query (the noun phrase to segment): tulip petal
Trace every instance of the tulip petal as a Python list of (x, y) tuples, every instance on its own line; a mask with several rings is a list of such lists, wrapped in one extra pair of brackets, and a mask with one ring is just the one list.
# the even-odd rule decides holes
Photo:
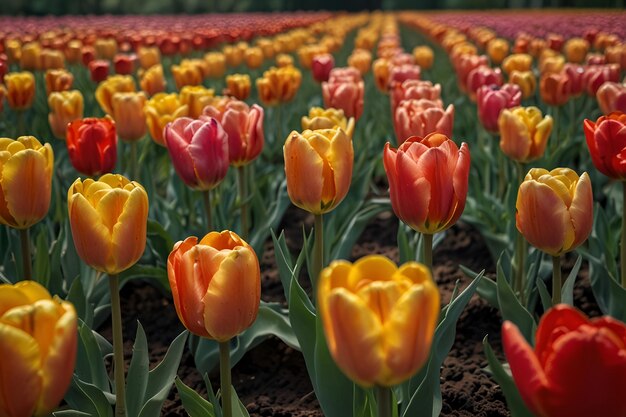
[(311, 146), (306, 139), (294, 131), (287, 140), (284, 146), (285, 170), (287, 182), (288, 193), (293, 203), (299, 207), (316, 214), (322, 214), (321, 199), (324, 179), (322, 174), (323, 170), (324, 162), (320, 156)]
[(352, 177), (354, 153), (353, 148), (352, 141), (349, 135), (339, 128), (331, 141), (330, 149), (327, 156), (329, 165), (332, 169), (334, 182), (334, 187), (335, 192), (333, 196), (333, 202), (335, 205), (342, 201), (348, 193)]
[(112, 231), (111, 244), (112, 254), (114, 265), (118, 273), (128, 268), (138, 261), (145, 249), (147, 233), (148, 201), (146, 192), (141, 188), (135, 188), (130, 192), (117, 221)]
[(569, 209), (575, 234), (575, 239), (571, 247), (572, 250), (577, 247), (588, 238), (592, 230), (593, 222), (593, 194), (589, 176), (585, 171), (581, 176), (576, 186), (573, 199)]
[(418, 175), (418, 165), (406, 152), (397, 152), (395, 179), (397, 187), (394, 194), (390, 179), (390, 195), (394, 211), (399, 218), (415, 230), (424, 231), (426, 221), (431, 198), (431, 185), (427, 179)]
[(82, 194), (73, 194), (69, 199), (69, 216), (73, 239), (77, 251), (80, 257), (87, 264), (102, 272), (106, 272), (105, 269), (111, 255), (110, 240), (110, 234), (97, 211), (91, 205)]
[(15, 307), (28, 304), (30, 301), (28, 296), (23, 291), (19, 290), (16, 286), (8, 284), (0, 284), (0, 317), (2, 317), (5, 312)]

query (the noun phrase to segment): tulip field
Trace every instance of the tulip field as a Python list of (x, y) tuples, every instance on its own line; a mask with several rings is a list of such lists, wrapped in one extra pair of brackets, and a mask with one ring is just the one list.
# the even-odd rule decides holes
[(187, 15), (0, 17), (0, 417), (316, 416), (359, 417), (511, 416), (516, 417), (626, 417), (626, 226), (626, 11), (554, 9), (502, 11), (313, 12)]

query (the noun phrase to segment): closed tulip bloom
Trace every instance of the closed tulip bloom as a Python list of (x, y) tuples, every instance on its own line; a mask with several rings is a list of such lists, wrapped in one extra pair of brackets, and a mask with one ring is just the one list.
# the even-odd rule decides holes
[(0, 413), (3, 417), (48, 416), (60, 404), (71, 382), (75, 364), (77, 348), (77, 314), (72, 304), (57, 297), (52, 298), (44, 287), (33, 281), (22, 281), (14, 285), (0, 284), (0, 353), (3, 364), (0, 374)]
[(606, 82), (601, 85), (596, 94), (597, 101), (604, 115), (608, 115), (609, 113), (618, 111), (626, 114), (626, 85), (613, 82)]
[(569, 91), (570, 95), (576, 97), (582, 94), (584, 90), (585, 86), (585, 77), (586, 67), (578, 64), (567, 63), (564, 67), (562, 72), (568, 77), (569, 81)]
[(203, 114), (219, 121), (224, 129), (228, 136), (228, 152), (230, 164), (236, 167), (242, 166), (251, 162), (259, 156), (263, 148), (264, 142), (264, 132), (263, 128), (264, 114), (263, 108), (255, 104), (250, 107), (245, 103), (241, 101), (234, 100), (226, 103), (223, 109), (209, 105), (204, 109)]
[(217, 79), (223, 77), (226, 70), (226, 59), (223, 53), (217, 52), (208, 52), (204, 57), (204, 61), (206, 65), (207, 72), (205, 77)]
[(152, 138), (156, 143), (162, 146), (166, 146), (163, 131), (164, 127), (169, 123), (178, 118), (188, 116), (189, 112), (188, 106), (181, 103), (178, 95), (174, 93), (170, 94), (162, 93), (157, 93), (145, 105), (144, 110), (146, 117), (146, 122)]
[(104, 112), (110, 115), (113, 113), (112, 104), (112, 98), (115, 93), (126, 92), (135, 92), (135, 84), (133, 78), (127, 75), (114, 75), (109, 77), (98, 85), (95, 94), (96, 99)]
[(509, 83), (518, 85), (522, 93), (522, 98), (525, 99), (532, 97), (535, 93), (537, 82), (536, 78), (532, 71), (515, 71), (515, 70), (510, 73), (509, 78)]
[(112, 98), (112, 117), (115, 122), (118, 136), (123, 140), (128, 141), (135, 141), (141, 139), (147, 132), (146, 118), (144, 110), (147, 98), (143, 92), (123, 92), (121, 93), (115, 93)]
[(249, 74), (233, 74), (226, 77), (227, 90), (226, 94), (235, 98), (239, 100), (245, 100), (249, 97), (251, 89), (251, 82)]
[(394, 85), (394, 86), (390, 92), (391, 105), (392, 113), (395, 113), (395, 110), (399, 103), (405, 100), (416, 99), (414, 100), (424, 99), (437, 102), (441, 108), (443, 105), (440, 98), (441, 96), (441, 85), (437, 84), (433, 85), (430, 81), (414, 80), (407, 80), (402, 83)]
[(354, 117), (357, 122), (363, 111), (364, 89), (364, 81), (358, 82), (328, 82), (322, 83), (322, 89), (324, 104), (325, 108), (335, 108), (342, 109), (347, 117)]
[(454, 123), (454, 105), (449, 105), (445, 110), (436, 102), (423, 99), (418, 100), (406, 100), (401, 102), (396, 108), (393, 121), (397, 142), (401, 143), (411, 136), (417, 136), (424, 137), (431, 133), (437, 132), (447, 136), (451, 136)]
[(347, 62), (350, 67), (355, 68), (363, 75), (369, 72), (371, 66), (372, 60), (372, 55), (370, 51), (363, 49), (355, 49), (352, 53), (348, 58)]
[(352, 67), (336, 67), (331, 70), (329, 76), (329, 82), (358, 82), (363, 81), (361, 73), (356, 69)]
[(46, 71), (45, 76), (46, 89), (46, 93), (48, 96), (53, 92), (57, 92), (71, 90), (74, 78), (72, 74), (68, 71), (61, 69), (53, 69)]
[(533, 59), (531, 55), (523, 53), (518, 53), (516, 54), (512, 54), (506, 57), (502, 62), (501, 68), (505, 73), (510, 75), (514, 71), (528, 71), (532, 70)]
[(98, 271), (109, 274), (118, 274), (134, 265), (140, 258), (145, 250), (148, 212), (148, 197), (143, 187), (138, 183), (117, 174), (106, 174), (98, 180), (89, 179), (83, 180), (77, 179), (68, 190), (68, 212), (74, 243), (78, 254), (85, 263)]
[(188, 106), (189, 112), (189, 117), (193, 118), (197, 118), (202, 115), (202, 111), (206, 106), (210, 104), (211, 100), (214, 96), (214, 90), (206, 88), (200, 85), (194, 86), (189, 85), (182, 88), (179, 95), (181, 104)]
[(223, 47), (222, 51), (224, 55), (226, 64), (230, 67), (237, 67), (242, 63), (243, 59), (243, 51), (241, 51), (235, 46), (227, 45)]
[(388, 387), (400, 384), (415, 374), (427, 362), (439, 314), (440, 296), (428, 268), (417, 262), (408, 262), (398, 267), (388, 258), (378, 255), (370, 255), (357, 260), (354, 264), (343, 260), (334, 261), (321, 272), (317, 296), (319, 309), (328, 347), (332, 357), (342, 371), (352, 380), (361, 386), (368, 387), (375, 385)]
[(331, 71), (334, 67), (334, 57), (330, 54), (326, 53), (322, 54), (316, 55), (312, 58), (311, 69), (313, 77), (317, 82), (321, 82), (328, 81), (329, 76)]
[(574, 63), (579, 63), (579, 64), (583, 62), (589, 50), (589, 42), (581, 38), (571, 38), (565, 42), (564, 49), (564, 53), (568, 61)]
[(518, 107), (511, 109), (505, 109), (501, 112), (497, 123), (500, 135), (500, 147), (503, 153), (513, 160), (518, 162), (525, 163), (535, 160), (543, 156), (553, 125), (553, 120), (551, 116), (542, 117), (541, 110), (536, 107)]
[(549, 56), (539, 61), (539, 69), (541, 74), (543, 75), (555, 73), (559, 73), (563, 70), (565, 63), (565, 59), (561, 54), (556, 56)]
[(566, 73), (551, 73), (541, 77), (540, 84), (540, 95), (543, 102), (549, 105), (556, 106), (561, 106), (568, 102), (570, 98), (571, 82)]
[(66, 142), (69, 156), (72, 164), (77, 171), (88, 176), (95, 176), (111, 172), (115, 166), (117, 154), (117, 143), (116, 126), (112, 119), (106, 117), (101, 119), (95, 118), (87, 118), (76, 120), (67, 125)]
[(291, 101), (297, 92), (301, 84), (301, 72), (294, 67), (288, 67), (274, 68), (274, 67), (264, 72), (263, 77), (257, 79), (256, 83), (259, 99), (265, 104), (271, 106), (286, 102)]
[(515, 84), (506, 83), (502, 87), (492, 86), (483, 86), (478, 89), (477, 94), (477, 102), (478, 116), (485, 129), (489, 132), (496, 133), (499, 131), (498, 124), (498, 119), (503, 109), (519, 106), (521, 101), (522, 96), (521, 89)]
[(445, 230), (453, 225), (461, 215), (464, 209), (468, 185), (468, 178), (470, 166), (470, 155), (468, 145), (463, 143), (460, 149), (455, 143), (444, 135), (437, 133), (433, 133), (423, 138), (414, 136), (409, 138), (396, 149), (391, 148), (388, 142), (385, 147), (383, 161), (389, 183), (392, 206), (395, 214), (414, 230), (424, 233), (432, 234)]
[(287, 139), (283, 148), (284, 155), (288, 194), (293, 204), (315, 215), (326, 213), (332, 210), (346, 197), (351, 181), (354, 155), (353, 151), (352, 140), (343, 129), (337, 127), (333, 129), (306, 130), (300, 134), (294, 130)]
[(94, 44), (94, 47), (97, 59), (101, 59), (111, 61), (115, 58), (114, 57), (118, 50), (118, 46), (116, 40), (112, 38), (97, 38)]
[(413, 49), (412, 53), (416, 64), (422, 68), (426, 70), (430, 69), (432, 67), (434, 60), (434, 54), (432, 49), (427, 46), (423, 45), (421, 46), (417, 46)]
[(22, 50), (22, 44), (20, 40), (16, 39), (7, 39), (4, 45), (8, 60), (9, 63), (19, 63), (21, 58)]
[(483, 66), (487, 66), (488, 62), (488, 57), (484, 55), (479, 56), (475, 55), (461, 55), (458, 59), (454, 64), (455, 70), (457, 74), (457, 79), (459, 87), (463, 92), (467, 92), (467, 78), (470, 73), (476, 68)]
[(510, 46), (507, 40), (502, 38), (493, 38), (487, 45), (487, 53), (490, 59), (493, 64), (498, 65), (509, 55), (509, 50)]
[(275, 60), (276, 64), (276, 66), (280, 68), (285, 67), (291, 67), (294, 65), (294, 61), (292, 56), (287, 54), (282, 53), (277, 55)]
[(131, 75), (135, 72), (136, 63), (138, 59), (135, 54), (116, 54), (114, 61), (114, 69), (116, 74), (123, 75)]
[(583, 85), (588, 95), (595, 96), (600, 86), (606, 82), (619, 82), (620, 76), (620, 66), (617, 64), (608, 64), (606, 65), (599, 65), (587, 67), (583, 76)]
[(311, 69), (314, 56), (328, 53), (327, 48), (321, 45), (311, 44), (313, 45), (305, 45), (298, 49), (298, 56), (300, 65), (302, 68)]
[(229, 231), (210, 232), (199, 241), (196, 237), (189, 237), (175, 244), (167, 263), (168, 277), (177, 314), (183, 325), (193, 333), (199, 336), (225, 342), (243, 332), (255, 321), (260, 303), (261, 284), (258, 258), (251, 246), (233, 232)]
[(66, 60), (71, 64), (77, 64), (81, 61), (82, 55), (82, 51), (83, 43), (79, 40), (75, 39), (69, 41), (66, 46), (64, 51)]
[(586, 417), (598, 414), (599, 409), (604, 416), (622, 417), (626, 415), (626, 403), (623, 399), (623, 387), (626, 382), (626, 326), (620, 321), (607, 316), (589, 319), (573, 307), (560, 303), (543, 315), (537, 327), (535, 349), (530, 346), (515, 324), (506, 320), (502, 327), (502, 338), (504, 351), (510, 366), (511, 372), (522, 399), (532, 414), (538, 417)]
[(228, 136), (221, 125), (216, 119), (210, 118), (203, 120), (196, 120), (186, 117), (181, 117), (166, 125), (164, 132), (165, 141), (174, 167), (177, 173), (186, 185), (193, 189), (206, 191), (215, 188), (225, 177), (229, 164), (229, 149)]
[(390, 72), (389, 79), (389, 88), (393, 88), (397, 84), (401, 84), (405, 81), (410, 80), (419, 80), (421, 76), (421, 70), (418, 65), (410, 64), (406, 64), (402, 65), (397, 65), (393, 66)]
[(62, 51), (47, 48), (43, 48), (41, 52), (41, 70), (60, 69), (64, 68), (65, 64), (65, 59)]
[(7, 95), (7, 100), (10, 106), (13, 110), (20, 111), (26, 110), (32, 107), (35, 95), (35, 79), (32, 73), (25, 71), (23, 72), (19, 72), (9, 73), (5, 75), (4, 79)]
[(382, 58), (378, 58), (380, 59), (375, 60), (372, 66), (372, 70), (374, 75), (374, 79), (377, 87), (381, 92), (386, 93), (389, 88), (389, 78), (391, 70), (391, 64), (389, 60)]
[(492, 85), (499, 86), (503, 85), (503, 80), (501, 72), (499, 68), (491, 68), (486, 66), (482, 66), (474, 69), (468, 74), (466, 82), (467, 91), (473, 101), (476, 99), (476, 93), (479, 88), (483, 86), (488, 86)]
[(579, 177), (577, 173), (568, 168), (557, 168), (550, 171), (540, 168), (533, 168), (528, 173), (519, 188), (516, 205), (516, 227), (528, 242), (540, 250), (554, 256), (559, 256), (576, 248), (587, 239), (591, 231), (593, 220), (593, 197), (590, 179), (586, 172)]
[(585, 64), (590, 66), (595, 65), (604, 65), (607, 63), (605, 55), (604, 55), (600, 53), (588, 53), (585, 58)]
[(137, 51), (139, 62), (142, 69), (146, 70), (152, 67), (161, 63), (161, 56), (160, 51), (158, 47), (140, 47)]
[(37, 42), (30, 42), (23, 45), (21, 49), (20, 66), (22, 70), (33, 71), (41, 69), (41, 45)]
[(93, 82), (98, 83), (102, 82), (107, 79), (110, 70), (110, 66), (109, 61), (101, 60), (93, 60), (88, 63), (88, 68), (90, 72), (90, 77)]
[(48, 118), (51, 129), (55, 137), (62, 140), (66, 139), (66, 131), (68, 123), (83, 117), (84, 103), (83, 96), (79, 90), (72, 90), (70, 91), (54, 92), (49, 95), (48, 100), (48, 106), (50, 110)]
[(584, 130), (588, 147), (594, 166), (602, 173), (612, 179), (626, 180), (626, 164), (622, 156), (626, 151), (626, 114), (619, 112), (614, 112), (606, 116), (602, 116), (594, 122), (588, 119), (584, 120)]
[[(97, 61), (101, 66), (104, 63), (109, 63), (109, 61), (103, 60), (95, 60), (95, 52), (92, 46), (87, 45), (82, 47), (81, 52), (81, 60), (84, 66), (88, 66), (91, 72), (92, 69), (90, 64), (94, 61)], [(102, 80), (95, 80), (93, 72), (92, 71), (91, 77), (94, 82), (98, 82)]]
[(193, 85), (193, 86), (202, 84), (203, 78), (202, 70), (196, 65), (186, 64), (188, 65), (172, 65), (171, 70), (176, 86), (179, 91), (183, 87), (189, 85)]
[(303, 116), (301, 120), (302, 130), (308, 130), (331, 129), (338, 127), (344, 130), (350, 138), (352, 138), (355, 124), (354, 118), (346, 118), (343, 110), (339, 109), (331, 108), (312, 107), (309, 111), (308, 116)]
[(620, 65), (622, 71), (626, 70), (626, 44), (622, 44), (620, 45), (610, 46), (606, 48), (605, 53), (607, 63), (615, 63)]
[(166, 87), (166, 81), (164, 77), (162, 65), (155, 65), (146, 70), (141, 74), (140, 72), (140, 87), (150, 98), (158, 93), (164, 92)]
[(50, 144), (43, 145), (35, 138), (31, 136), (23, 136), (15, 140), (7, 138), (0, 138), (0, 223), (18, 229), (26, 229), (43, 219), (47, 214), (50, 202), (54, 156)]
[(247, 49), (244, 53), (244, 60), (249, 69), (255, 69), (260, 68), (263, 63), (264, 59), (264, 55), (262, 49), (256, 46), (255, 47), (251, 47)]
[(276, 51), (274, 43), (272, 40), (265, 38), (259, 38), (261, 39), (257, 39), (256, 43), (258, 47), (262, 50), (264, 58), (266, 59), (270, 59), (274, 57), (276, 55)]

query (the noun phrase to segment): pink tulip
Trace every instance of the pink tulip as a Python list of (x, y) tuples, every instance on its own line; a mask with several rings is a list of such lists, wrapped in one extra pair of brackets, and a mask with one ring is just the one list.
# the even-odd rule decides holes
[(453, 62), (457, 74), (458, 84), (460, 89), (465, 92), (467, 91), (467, 78), (470, 72), (476, 68), (482, 66), (486, 66), (489, 61), (488, 57), (484, 55), (479, 56), (477, 55), (462, 55)]
[(500, 68), (491, 68), (487, 66), (481, 66), (472, 70), (468, 75), (466, 80), (467, 91), (471, 99), (475, 100), (477, 91), (481, 86), (485, 86), (493, 85), (500, 86), (504, 83)]
[(515, 84), (506, 83), (501, 88), (493, 85), (480, 87), (477, 92), (477, 101), (478, 115), (479, 119), (487, 131), (494, 133), (499, 132), (498, 121), (501, 110), (519, 106), (521, 102), (522, 94), (520, 87)]
[(598, 65), (588, 66), (583, 77), (583, 84), (588, 95), (595, 96), (598, 90), (602, 84), (608, 81), (615, 82), (619, 82), (620, 74), (620, 66), (617, 64), (608, 64), (606, 65)]
[(341, 82), (345, 81), (358, 82), (362, 81), (362, 77), (360, 72), (356, 68), (352, 67), (338, 67), (330, 70), (329, 78), (328, 81), (332, 83), (333, 82)]
[(317, 82), (321, 82), (328, 81), (330, 73), (334, 66), (334, 58), (330, 53), (315, 55), (312, 60), (312, 64), (311, 69), (313, 77)]
[(421, 70), (418, 65), (408, 64), (403, 64), (405, 65), (394, 66), (391, 68), (389, 80), (389, 85), (393, 87), (396, 84), (400, 84), (407, 80), (419, 80), (421, 75)]
[(409, 137), (414, 136), (425, 137), (431, 133), (440, 133), (446, 136), (451, 136), (454, 122), (454, 106), (450, 105), (444, 110), (438, 102), (422, 99), (418, 100), (406, 100), (401, 102), (396, 109), (394, 116), (394, 128), (398, 144), (402, 143)]
[(569, 86), (569, 92), (571, 96), (578, 96), (582, 93), (584, 88), (583, 79), (585, 72), (585, 67), (581, 65), (577, 64), (570, 63), (566, 63), (562, 71), (570, 79)]
[(618, 111), (626, 114), (626, 84), (622, 84), (613, 82), (606, 82), (601, 85), (596, 94), (597, 101), (604, 115), (607, 115), (613, 112)]
[(397, 106), (404, 100), (415, 99), (417, 100), (424, 99), (438, 102), (440, 107), (444, 107), (440, 99), (441, 93), (441, 85), (437, 84), (433, 85), (430, 81), (414, 80), (406, 80), (400, 84), (396, 84), (391, 91), (390, 95), (392, 114), (394, 113)]
[(322, 83), (322, 89), (325, 108), (331, 108), (342, 109), (347, 118), (354, 117), (357, 121), (363, 112), (364, 88), (364, 81), (354, 82), (336, 82), (330, 81)]

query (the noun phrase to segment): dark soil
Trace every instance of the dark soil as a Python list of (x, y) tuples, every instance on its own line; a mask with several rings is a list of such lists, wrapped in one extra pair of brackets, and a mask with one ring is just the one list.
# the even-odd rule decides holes
[[(455, 343), (441, 370), (441, 385), (443, 401), (442, 416), (496, 417), (509, 415), (502, 392), (484, 369), (487, 364), (483, 351), (482, 341), (486, 334), (497, 355), (503, 359), (500, 337), (501, 316), (498, 311), (475, 295), (459, 319)], [(251, 416), (273, 416), (278, 417), (323, 416), (312, 389), (301, 354), (275, 338), (271, 338), (249, 352), (233, 369), (233, 384)], [(173, 339), (184, 329), (178, 319), (171, 298), (163, 291), (145, 283), (138, 282), (127, 285), (122, 292), (122, 303), (127, 360), (130, 356), (137, 320), (144, 326), (151, 349), (151, 364), (160, 361)], [(442, 302), (447, 303), (456, 282), (463, 288), (471, 281), (458, 269), (459, 264), (474, 270), (486, 269), (488, 276), (494, 276), (495, 266), (479, 233), (468, 225), (459, 223), (446, 233), (445, 240), (434, 250), (435, 276), (442, 294)], [(367, 227), (352, 252), (354, 258), (373, 253), (382, 253), (398, 262), (398, 250), (396, 245), (397, 219), (390, 213), (383, 213)], [(263, 300), (284, 302), (283, 290), (277, 273), (272, 244), (268, 242), (261, 262)], [(294, 250), (300, 247), (302, 225), (310, 227), (313, 220), (296, 209), (289, 209), (282, 226), (289, 244)], [(177, 373), (185, 383), (204, 395), (206, 391), (201, 375), (195, 370), (192, 356), (186, 350)], [(578, 306), (591, 315), (598, 315), (586, 277), (586, 271), (581, 271), (583, 278), (577, 285), (575, 296)], [(163, 408), (163, 416), (186, 415), (175, 390), (173, 388)], [(565, 271), (573, 266), (573, 260), (567, 258), (564, 267)], [(214, 387), (218, 387), (218, 379), (211, 375)], [(105, 337), (110, 337), (110, 329), (103, 330)]]

